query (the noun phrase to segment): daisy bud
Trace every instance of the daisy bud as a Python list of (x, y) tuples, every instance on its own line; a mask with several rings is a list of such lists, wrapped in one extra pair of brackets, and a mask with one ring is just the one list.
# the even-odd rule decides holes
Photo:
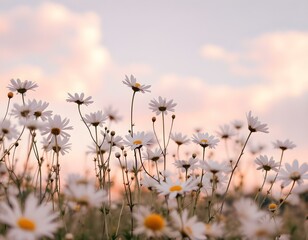
[(73, 240), (74, 238), (73, 234), (71, 233), (67, 233), (65, 236), (65, 240)]
[(172, 118), (173, 119), (175, 119), (175, 115), (173, 113)]
[(115, 155), (116, 158), (120, 158), (121, 154), (118, 152), (116, 152)]
[(115, 135), (115, 131), (111, 131), (110, 133), (112, 137), (113, 136)]
[(156, 117), (152, 117), (152, 122), (155, 122), (156, 121)]
[(13, 98), (14, 95), (13, 92), (8, 92), (8, 94), (7, 95), (9, 99)]

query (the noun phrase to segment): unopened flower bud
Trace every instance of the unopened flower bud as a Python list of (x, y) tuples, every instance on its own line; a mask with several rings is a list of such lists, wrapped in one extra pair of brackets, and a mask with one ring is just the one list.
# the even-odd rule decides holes
[(13, 98), (14, 95), (13, 92), (8, 92), (8, 94), (7, 95), (9, 99)]
[(156, 121), (156, 117), (152, 117), (152, 122), (155, 122)]

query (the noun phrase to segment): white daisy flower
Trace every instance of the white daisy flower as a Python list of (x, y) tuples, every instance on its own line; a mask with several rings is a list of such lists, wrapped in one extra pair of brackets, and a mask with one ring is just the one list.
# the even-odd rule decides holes
[(171, 237), (173, 236), (173, 233), (171, 229), (168, 225), (167, 221), (161, 214), (153, 212), (147, 207), (143, 206), (139, 206), (133, 214), (133, 216), (136, 220), (136, 227), (134, 230), (134, 234), (140, 235), (142, 234), (146, 236), (148, 238), (152, 238), (156, 239), (160, 238), (164, 236)]
[(73, 102), (79, 105), (82, 105), (83, 104), (87, 106), (88, 105), (92, 103), (94, 102), (90, 100), (93, 98), (90, 96), (84, 99), (84, 93), (81, 93), (80, 95), (76, 93), (73, 95), (69, 93), (68, 92), (69, 98), (65, 100), (68, 102)]
[(172, 211), (170, 215), (173, 225), (173, 226), (180, 234), (183, 240), (184, 238), (193, 239), (197, 240), (206, 239), (205, 232), (204, 224), (202, 222), (198, 222), (197, 216), (195, 215), (190, 218), (189, 218), (187, 209), (184, 209), (182, 213), (183, 214), (180, 214), (176, 211)]
[(34, 115), (34, 109), (32, 104), (23, 104), (25, 105), (13, 104), (14, 108), (12, 110), (12, 116), (13, 114), (16, 118), (20, 119), (24, 118), (28, 118)]
[(220, 131), (217, 131), (217, 134), (223, 139), (228, 139), (237, 134), (236, 133), (229, 125), (228, 125), (226, 124), (222, 126), (219, 126)]
[(27, 80), (22, 81), (19, 79), (13, 80), (15, 79), (11, 79), (10, 81), (10, 85), (8, 87), (9, 90), (13, 92), (15, 92), (15, 91), (19, 93), (24, 94), (29, 90), (32, 90), (39, 86), (35, 83), (31, 81)]
[(166, 182), (157, 183), (156, 188), (160, 195), (168, 195), (170, 199), (177, 197), (178, 195), (182, 195), (187, 192), (190, 192), (197, 189), (198, 187), (198, 181), (195, 179), (193, 179), (191, 178), (186, 181), (182, 182), (178, 179), (176, 181), (172, 181), (171, 178), (166, 178)]
[(294, 160), (291, 166), (289, 163), (285, 163), (285, 169), (281, 169), (278, 176), (278, 179), (283, 180), (282, 184), (286, 187), (287, 186), (293, 181), (298, 182), (296, 183), (301, 184), (305, 181), (302, 179), (308, 179), (308, 164), (306, 163), (305, 163), (300, 166), (299, 165), (298, 160)]
[(202, 179), (202, 186), (201, 191), (205, 193), (206, 194), (211, 193), (214, 188), (217, 194), (222, 194), (225, 192), (227, 185), (227, 183), (229, 179), (227, 175), (220, 172), (214, 174), (210, 172), (211, 173), (206, 173)]
[(44, 123), (39, 120), (35, 118), (34, 117), (33, 115), (32, 117), (28, 118), (23, 118), (19, 121), (21, 125), (23, 125), (31, 131), (40, 130), (42, 130), (44, 127)]
[(235, 120), (231, 122), (233, 123), (231, 124), (235, 127), (234, 128), (238, 130), (242, 128), (244, 124), (241, 120)]
[(122, 144), (123, 146), (123, 141), (122, 137), (118, 136), (110, 136), (109, 134), (105, 134), (102, 130), (101, 133), (101, 134), (105, 136), (106, 136), (105, 141), (110, 144), (112, 144), (112, 146), (116, 146), (121, 148)]
[(117, 122), (121, 120), (122, 118), (122, 117), (118, 115), (118, 111), (112, 108), (114, 107), (110, 106), (106, 108), (105, 107), (104, 112), (105, 114), (111, 123), (113, 120), (113, 122)]
[(224, 224), (220, 222), (216, 222), (212, 223), (206, 224), (205, 225), (206, 236), (210, 238), (211, 240), (211, 236), (213, 238), (223, 238), (224, 232)]
[(72, 126), (68, 126), (69, 122), (69, 121), (67, 118), (61, 119), (61, 116), (57, 115), (54, 115), (53, 118), (51, 117), (48, 118), (48, 122), (45, 126), (45, 129), (42, 130), (42, 135), (49, 134), (47, 138), (47, 140), (49, 140), (54, 137), (60, 136), (65, 138), (66, 137), (70, 137), (70, 135), (65, 131), (68, 130), (72, 130), (73, 128)]
[(176, 167), (181, 169), (182, 172), (185, 172), (189, 170), (193, 170), (192, 171), (199, 168), (198, 164), (197, 164), (199, 161), (199, 159), (191, 157), (187, 160), (177, 160), (173, 163)]
[(254, 222), (259, 220), (266, 215), (265, 214), (265, 213), (259, 209), (255, 202), (251, 199), (247, 198), (242, 198), (238, 200), (233, 204), (233, 205), (239, 220), (240, 220), (241, 223), (249, 221), (254, 221)]
[(292, 149), (296, 147), (296, 146), (293, 142), (288, 139), (284, 141), (276, 140), (276, 142), (273, 142), (274, 149), (275, 148), (277, 148), (283, 150), (283, 151), (288, 149)]
[(31, 105), (33, 109), (33, 113), (36, 118), (40, 118), (44, 121), (48, 119), (48, 117), (51, 117), (52, 115), (52, 111), (48, 111), (44, 110), (49, 106), (49, 103), (45, 102), (42, 102), (41, 100), (37, 102), (38, 101), (34, 99), (32, 100), (28, 100), (28, 105)]
[(251, 111), (245, 116), (247, 117), (248, 127), (249, 131), (254, 132), (262, 132), (266, 133), (270, 132), (268, 130), (267, 124), (262, 124), (260, 123), (262, 122), (258, 121), (258, 117), (254, 117), (251, 115)]
[(248, 239), (255, 240), (265, 240), (276, 239), (274, 238), (278, 235), (282, 224), (281, 223), (280, 219), (276, 218), (275, 219), (268, 217), (264, 217), (258, 221), (249, 221), (242, 222), (241, 228), (242, 232)]
[[(147, 175), (149, 174), (144, 173), (143, 172), (142, 177), (140, 181), (142, 187), (143, 186), (149, 189), (150, 190), (156, 189), (155, 188), (155, 187), (157, 183), (158, 182), (151, 177)], [(156, 179), (157, 179), (157, 176), (152, 176)]]
[(92, 145), (88, 146), (88, 148), (89, 150), (85, 153), (90, 154), (95, 154), (93, 155), (100, 154), (98, 155), (102, 154), (102, 155), (108, 152), (109, 152), (111, 147), (109, 143), (106, 140), (97, 145), (93, 142), (92, 141)]
[(23, 207), (19, 204), (17, 198), (13, 197), (9, 197), (10, 204), (3, 202), (0, 203), (0, 220), (1, 222), (10, 226), (6, 235), (8, 239), (15, 240), (25, 239), (26, 240), (33, 240), (40, 239), (43, 237), (48, 237), (53, 238), (53, 235), (60, 226), (58, 222), (56, 221), (59, 215), (58, 213), (52, 211), (52, 207), (51, 204), (39, 204), (38, 200), (35, 196), (31, 194), (27, 198)]
[(140, 83), (136, 82), (136, 78), (132, 75), (131, 74), (130, 79), (126, 74), (125, 79), (126, 80), (122, 81), (122, 82), (129, 87), (131, 87), (132, 88), (134, 92), (138, 92), (139, 91), (143, 93), (148, 92), (150, 92), (150, 90), (147, 90), (152, 86), (150, 85), (141, 85)]
[(56, 142), (54, 137), (48, 145), (47, 151), (53, 150), (55, 152), (61, 153), (61, 155), (65, 155), (71, 148), (71, 143), (69, 143), (69, 139), (68, 137), (60, 138), (62, 137), (56, 139), (58, 140)]
[(188, 139), (187, 135), (182, 135), (182, 133), (172, 133), (170, 136), (170, 137), (178, 146), (183, 145), (185, 145), (189, 143), (190, 141), (190, 139)]
[(69, 206), (74, 210), (78, 210), (77, 211), (81, 210), (85, 208), (98, 208), (102, 206), (102, 203), (106, 202), (108, 199), (107, 193), (104, 189), (96, 190), (94, 185), (90, 181), (89, 183), (83, 182), (81, 185), (79, 182), (75, 182), (77, 183), (75, 184), (66, 185), (66, 189), (64, 191), (66, 197), (70, 204)]
[(134, 133), (132, 137), (130, 134), (129, 134), (125, 136), (127, 140), (124, 140), (124, 143), (132, 148), (131, 149), (131, 150), (140, 148), (143, 146), (147, 146), (152, 144), (153, 142), (153, 135), (150, 133), (140, 132), (136, 132), (138, 133)]
[(149, 104), (150, 107), (149, 108), (158, 115), (161, 113), (165, 114), (166, 116), (168, 111), (173, 112), (174, 112), (174, 108), (177, 104), (172, 102), (174, 101), (172, 100), (167, 101), (165, 97), (164, 99), (160, 96), (159, 95), (158, 101), (155, 99), (151, 100)]
[(204, 148), (208, 147), (211, 148), (215, 148), (219, 141), (220, 140), (216, 138), (212, 135), (207, 134), (209, 133), (196, 133), (198, 134), (193, 134), (193, 136), (192, 138), (193, 142), (198, 144)]
[(198, 162), (200, 163), (200, 167), (206, 171), (207, 172), (213, 172), (211, 173), (215, 174), (219, 172), (228, 173), (232, 170), (229, 163), (224, 162), (220, 163), (214, 160), (213, 160), (209, 159), (211, 160), (202, 161)]
[(18, 133), (15, 127), (11, 125), (11, 121), (7, 119), (4, 119), (0, 124), (0, 139), (3, 139), (5, 137), (9, 140), (14, 139), (18, 137)]
[(147, 149), (146, 153), (143, 153), (143, 158), (150, 161), (157, 162), (161, 162), (163, 161), (162, 156), (162, 151), (158, 148), (157, 148), (152, 151), (151, 149), (147, 148)]
[(255, 161), (256, 164), (260, 166), (257, 167), (257, 170), (261, 170), (260, 169), (267, 171), (274, 170), (272, 171), (278, 172), (279, 170), (279, 162), (275, 162), (272, 156), (269, 160), (268, 157), (265, 155), (260, 155), (259, 158), (256, 158)]
[(102, 111), (98, 111), (93, 113), (87, 114), (85, 115), (84, 119), (88, 126), (92, 126), (91, 125), (95, 127), (99, 126), (103, 127), (103, 125), (107, 119), (107, 117)]

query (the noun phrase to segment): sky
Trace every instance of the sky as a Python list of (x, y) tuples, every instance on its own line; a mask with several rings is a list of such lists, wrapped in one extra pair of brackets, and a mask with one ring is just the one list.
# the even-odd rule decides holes
[(63, 164), (67, 171), (71, 170), (72, 163), (78, 161), (88, 166), (84, 159), (77, 159), (83, 156), (90, 139), (85, 128), (80, 121), (76, 105), (66, 102), (67, 93), (84, 92), (86, 96), (92, 96), (95, 103), (82, 109), (84, 113), (101, 110), (111, 105), (118, 110), (123, 122), (112, 126), (116, 132), (124, 136), (129, 128), (129, 113), (132, 91), (122, 83), (126, 75), (134, 75), (141, 84), (151, 85), (151, 93), (137, 94), (135, 106), (135, 123), (138, 130), (150, 129), (153, 114), (148, 107), (150, 100), (159, 96), (174, 100), (177, 104), (174, 130), (191, 136), (197, 128), (214, 135), (220, 125), (227, 124), (236, 119), (246, 122), (246, 114), (250, 111), (264, 123), (268, 124), (270, 133), (256, 135), (254, 140), (268, 146), (264, 153), (279, 158), (279, 153), (272, 151), (272, 141), (290, 139), (298, 146), (287, 154), (286, 161), (291, 161), (296, 158), (301, 162), (307, 162), (308, 146), (306, 137), (308, 130), (308, 30), (307, 1), (301, 0), (291, 2), (278, 0), (268, 1), (206, 1), (196, 0), (190, 1), (176, 0), (164, 1), (160, 0), (152, 1), (88, 1), (74, 0), (52, 1), (16, 1), (2, 0), (0, 8), (0, 109), (5, 110), (7, 87), (10, 79), (32, 80), (40, 86), (37, 90), (28, 94), (27, 97), (49, 102), (50, 109), (56, 114), (69, 118), (74, 128), (72, 135), (72, 150)]

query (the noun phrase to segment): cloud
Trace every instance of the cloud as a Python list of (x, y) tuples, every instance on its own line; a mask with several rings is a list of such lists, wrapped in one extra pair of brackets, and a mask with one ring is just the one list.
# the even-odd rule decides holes
[(234, 53), (227, 50), (220, 46), (205, 44), (200, 51), (202, 56), (207, 59), (212, 59), (219, 60), (228, 64), (229, 71), (235, 75), (246, 76), (253, 76), (261, 78), (263, 82), (255, 86), (255, 90), (253, 104), (260, 107), (269, 107), (268, 103), (275, 103), (284, 98), (291, 97), (298, 97), (308, 91), (308, 68), (305, 66), (308, 61), (308, 32), (300, 32), (292, 31), (290, 32), (277, 32), (264, 34), (247, 42), (243, 51)]

